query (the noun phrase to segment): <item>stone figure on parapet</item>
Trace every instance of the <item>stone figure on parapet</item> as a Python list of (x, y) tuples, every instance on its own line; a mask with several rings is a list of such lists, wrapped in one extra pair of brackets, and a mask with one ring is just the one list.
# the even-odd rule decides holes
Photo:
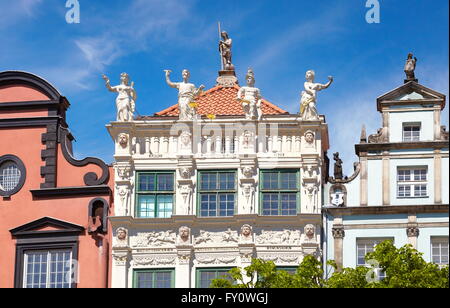
[(131, 85), (129, 85), (129, 75), (126, 73), (122, 73), (120, 79), (122, 84), (115, 86), (111, 87), (109, 78), (105, 75), (101, 75), (105, 82), (106, 87), (109, 91), (119, 93), (116, 99), (117, 115), (117, 121), (124, 122), (128, 122), (133, 120), (133, 115), (135, 111), (135, 102), (137, 98), (136, 92), (134, 88), (134, 82), (131, 82)]
[(232, 40), (229, 36), (226, 31), (221, 31), (220, 33), (221, 39), (219, 42), (219, 49), (222, 59), (222, 69), (225, 70), (234, 70), (234, 66), (232, 63)]
[(329, 87), (333, 81), (333, 76), (328, 76), (329, 82), (325, 84), (314, 83), (315, 73), (313, 70), (308, 70), (305, 77), (306, 81), (304, 84), (304, 88), (305, 90), (301, 92), (300, 115), (303, 120), (319, 120), (318, 113), (316, 108), (317, 98), (317, 92)]
[(262, 116), (261, 103), (262, 100), (260, 90), (254, 86), (255, 84), (255, 80), (253, 71), (249, 68), (246, 76), (247, 86), (241, 87), (237, 94), (237, 100), (241, 102), (245, 115), (247, 120), (251, 120), (256, 119), (261, 120)]
[(169, 86), (173, 88), (177, 88), (179, 91), (178, 97), (179, 111), (179, 120), (193, 120), (197, 113), (196, 112), (197, 104), (195, 100), (202, 92), (205, 86), (203, 84), (197, 89), (193, 83), (189, 83), (190, 73), (187, 69), (183, 69), (182, 74), (183, 82), (170, 82), (170, 76), (171, 70), (165, 70), (166, 76), (166, 81)]
[(337, 180), (342, 180), (343, 178), (343, 162), (340, 158), (339, 156), (339, 152), (337, 152), (333, 154), (333, 159), (335, 160), (334, 171), (334, 179)]
[(417, 60), (417, 59), (415, 56), (413, 59), (413, 54), (411, 53), (409, 53), (407, 58), (405, 66), (404, 71), (406, 75), (405, 83), (412, 81), (418, 82), (418, 81), (415, 77), (415, 71)]

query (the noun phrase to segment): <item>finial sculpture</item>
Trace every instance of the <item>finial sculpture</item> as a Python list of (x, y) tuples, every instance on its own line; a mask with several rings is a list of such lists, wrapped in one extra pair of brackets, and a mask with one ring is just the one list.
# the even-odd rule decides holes
[(333, 154), (333, 157), (335, 161), (334, 168), (334, 179), (337, 180), (342, 180), (343, 178), (343, 168), (342, 166), (343, 162), (339, 157), (339, 152), (337, 152)]
[(308, 70), (305, 77), (306, 81), (304, 85), (305, 90), (301, 94), (300, 111), (300, 115), (303, 120), (318, 120), (318, 113), (316, 108), (317, 98), (317, 92), (329, 87), (333, 81), (333, 77), (328, 75), (329, 82), (325, 84), (314, 83), (315, 73), (313, 70)]
[(225, 70), (234, 70), (234, 66), (232, 63), (232, 39), (231, 39), (226, 31), (221, 31), (220, 33), (221, 39), (219, 42), (219, 49), (222, 59), (222, 69)]
[(111, 87), (109, 78), (105, 75), (101, 75), (105, 82), (106, 87), (109, 91), (119, 93), (116, 99), (117, 115), (117, 121), (124, 122), (132, 121), (135, 110), (135, 102), (137, 98), (136, 92), (134, 88), (134, 82), (131, 82), (131, 85), (128, 85), (129, 81), (129, 75), (126, 73), (121, 73), (120, 78), (121, 84), (116, 86)]
[(197, 89), (193, 83), (189, 83), (190, 73), (187, 69), (183, 69), (182, 74), (183, 82), (171, 82), (170, 77), (171, 70), (165, 70), (166, 76), (166, 81), (169, 86), (173, 88), (177, 88), (179, 91), (178, 97), (179, 111), (179, 120), (193, 120), (196, 115), (196, 106), (197, 104), (195, 100), (201, 93), (205, 86), (203, 84)]
[(237, 94), (237, 100), (241, 102), (245, 115), (247, 120), (251, 120), (256, 119), (261, 120), (262, 117), (261, 102), (262, 101), (260, 91), (258, 88), (254, 87), (255, 81), (253, 70), (249, 68), (246, 76), (247, 86), (241, 87)]
[(412, 81), (418, 82), (418, 81), (415, 77), (415, 71), (417, 60), (417, 59), (415, 56), (413, 59), (413, 54), (411, 53), (409, 53), (407, 58), (405, 66), (404, 71), (406, 75), (405, 83)]

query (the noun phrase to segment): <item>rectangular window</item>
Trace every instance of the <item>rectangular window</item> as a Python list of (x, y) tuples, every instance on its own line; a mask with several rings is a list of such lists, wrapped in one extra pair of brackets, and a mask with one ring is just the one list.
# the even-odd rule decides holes
[(432, 262), (441, 265), (448, 265), (449, 263), (449, 238), (447, 237), (432, 237), (431, 240), (431, 250)]
[(216, 269), (209, 268), (205, 269), (197, 269), (196, 280), (197, 280), (196, 285), (197, 288), (209, 288), (211, 284), (214, 279), (220, 279), (222, 278), (227, 279), (231, 281), (231, 276), (230, 278), (228, 271), (229, 273), (230, 268), (225, 268)]
[(174, 288), (174, 269), (156, 269), (154, 270), (134, 270), (134, 288)]
[(369, 266), (366, 262), (365, 257), (369, 252), (373, 252), (376, 245), (386, 240), (389, 240), (394, 241), (394, 239), (392, 238), (367, 238), (363, 239), (357, 239), (356, 243), (357, 249), (357, 266)]
[(421, 127), (420, 123), (415, 123), (411, 124), (403, 124), (403, 141), (406, 142), (420, 141), (420, 135)]
[(136, 216), (142, 218), (170, 218), (173, 210), (174, 188), (174, 172), (138, 172), (137, 177), (138, 179), (136, 197)]
[(427, 197), (427, 167), (422, 167), (406, 168), (402, 167), (397, 169), (397, 197), (402, 198), (414, 198)]
[(300, 196), (299, 195), (300, 191), (299, 186), (299, 170), (268, 170), (266, 171), (261, 171), (260, 189), (261, 195), (260, 213), (265, 216), (282, 216), (297, 215), (298, 212)]
[(236, 171), (199, 171), (199, 216), (204, 217), (232, 216), (234, 215), (236, 200)]
[(53, 250), (39, 251), (33, 250), (33, 251), (24, 251), (23, 285), (24, 288), (71, 288), (72, 284), (72, 262), (71, 264), (72, 256), (72, 250)]

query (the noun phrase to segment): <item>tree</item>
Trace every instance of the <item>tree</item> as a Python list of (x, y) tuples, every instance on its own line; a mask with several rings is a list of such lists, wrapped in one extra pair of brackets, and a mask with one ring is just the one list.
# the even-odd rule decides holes
[(303, 261), (299, 266), (293, 275), (283, 270), (278, 270), (273, 261), (266, 261), (258, 259), (253, 259), (251, 265), (242, 270), (239, 268), (234, 268), (229, 271), (231, 280), (223, 278), (213, 280), (211, 287), (214, 288), (318, 288), (323, 287), (324, 282), (323, 277), (323, 270), (321, 262), (312, 256), (306, 256)]
[[(323, 278), (324, 274), (321, 262), (312, 256), (306, 256), (293, 275), (283, 270), (278, 270), (273, 262), (253, 259), (251, 264), (243, 271), (239, 268), (235, 268), (230, 271), (230, 280), (224, 279), (215, 279), (210, 287), (219, 288), (449, 288), (449, 266), (442, 267), (432, 263), (428, 263), (422, 258), (423, 254), (414, 249), (409, 244), (397, 249), (391, 241), (384, 241), (375, 247), (374, 251), (366, 255), (366, 261), (371, 264), (376, 264), (376, 268), (372, 267), (360, 266), (353, 268), (344, 268), (339, 272), (334, 261), (328, 262), (336, 269), (328, 281)], [(383, 279), (371, 279), (376, 269), (385, 274)]]

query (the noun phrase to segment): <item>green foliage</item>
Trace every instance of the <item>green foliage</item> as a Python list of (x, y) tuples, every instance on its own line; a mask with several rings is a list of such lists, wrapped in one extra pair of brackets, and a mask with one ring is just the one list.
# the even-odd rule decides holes
[(278, 270), (272, 261), (265, 261), (258, 259), (253, 259), (251, 265), (242, 270), (234, 267), (229, 273), (232, 280), (218, 279), (213, 280), (211, 287), (216, 288), (449, 288), (449, 266), (441, 268), (438, 265), (424, 261), (421, 253), (414, 249), (409, 244), (397, 249), (391, 241), (386, 241), (376, 246), (374, 252), (367, 254), (366, 261), (372, 260), (387, 276), (382, 280), (368, 280), (375, 268), (360, 266), (353, 268), (343, 268), (340, 272), (334, 261), (327, 263), (336, 269), (328, 280), (323, 279), (324, 274), (321, 262), (312, 256), (306, 256), (297, 269), (296, 273), (291, 274), (283, 270)]
[(385, 241), (377, 245), (375, 251), (366, 255), (366, 260), (374, 259), (379, 262), (379, 266), (386, 274), (386, 278), (376, 284), (377, 287), (398, 288), (449, 288), (448, 266), (441, 268), (437, 265), (433, 263), (427, 263), (422, 257), (423, 254), (412, 248), (410, 244), (397, 249), (391, 241)]

